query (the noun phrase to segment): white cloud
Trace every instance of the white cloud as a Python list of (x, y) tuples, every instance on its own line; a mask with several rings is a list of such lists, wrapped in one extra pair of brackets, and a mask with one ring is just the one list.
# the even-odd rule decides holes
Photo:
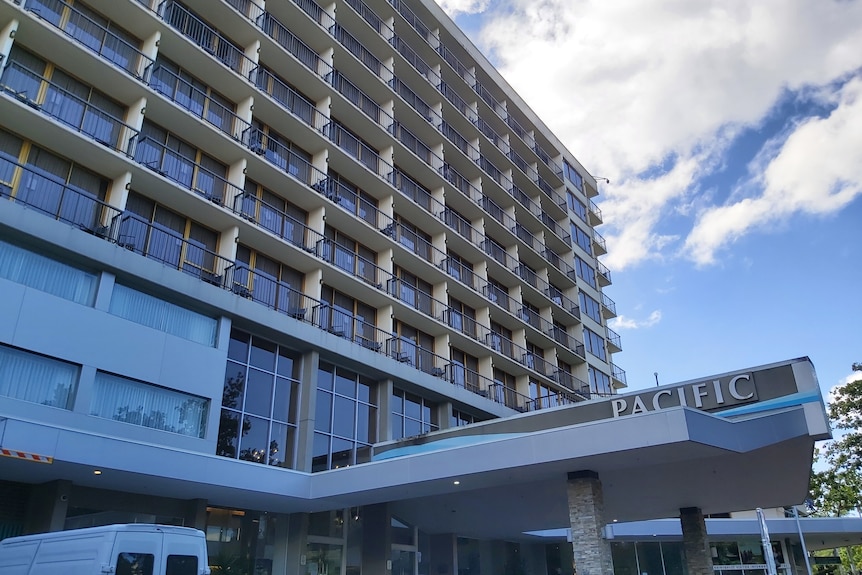
[(660, 310), (655, 310), (644, 320), (638, 320), (621, 315), (609, 321), (609, 324), (612, 329), (622, 331), (622, 330), (648, 328), (653, 326), (660, 322), (662, 315)]
[(859, 160), (859, 151), (862, 147), (862, 79), (856, 78), (845, 84), (837, 95), (838, 105), (828, 117), (808, 119), (796, 127), (772, 156), (755, 163), (752, 179), (762, 191), (759, 195), (742, 198), (725, 205), (710, 208), (701, 213), (694, 228), (686, 240), (684, 249), (700, 265), (714, 262), (716, 251), (754, 229), (762, 229), (798, 213), (815, 214), (827, 214), (837, 211), (862, 194), (862, 164)]
[[(585, 0), (498, 0), (487, 12), (478, 44), (493, 55), (502, 74), (592, 173), (611, 178), (614, 184), (603, 188), (602, 204), (609, 247), (608, 266), (615, 270), (663, 254), (679, 253), (677, 238), (656, 231), (664, 214), (707, 213), (709, 199), (696, 183), (723, 161), (728, 144), (742, 129), (759, 125), (786, 91), (825, 86), (862, 66), (862, 3), (827, 0), (705, 0), (697, 3), (680, 0), (618, 0), (610, 3)], [(807, 164), (795, 170), (783, 169), (783, 184), (776, 172), (771, 181), (776, 186), (798, 182)], [(836, 207), (849, 193), (831, 199)]]
[(491, 0), (436, 0), (438, 5), (451, 17), (453, 18), (460, 14), (475, 14), (483, 12), (488, 8)]

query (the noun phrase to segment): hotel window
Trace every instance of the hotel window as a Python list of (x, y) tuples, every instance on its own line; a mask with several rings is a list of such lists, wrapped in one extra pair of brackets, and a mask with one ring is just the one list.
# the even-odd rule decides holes
[(474, 287), (474, 281), (473, 264), (469, 262), (454, 252), (447, 251), (447, 256), (444, 262), (443, 269), (451, 276), (455, 279), (471, 287)]
[(486, 296), (490, 301), (495, 303), (504, 309), (510, 309), (509, 288), (500, 282), (488, 276), (488, 281), (486, 289)]
[(402, 362), (410, 365), (428, 373), (432, 372), (436, 368), (434, 350), (434, 337), (410, 325), (400, 321), (394, 320), (394, 334), (389, 352), (390, 356)]
[(46, 114), (101, 143), (116, 149), (122, 148), (126, 142), (119, 139), (124, 127), (125, 107), (89, 85), (78, 80), (16, 44), (12, 47), (7, 64), (0, 80), (3, 89), (28, 102)]
[(582, 291), (579, 291), (579, 299), (580, 309), (589, 317), (600, 324), (602, 323), (601, 312), (601, 307), (598, 301), (593, 298)]
[(450, 427), (457, 427), (469, 425), (476, 422), (476, 418), (471, 414), (453, 408), (450, 417)]
[[(268, 67), (262, 65), (257, 68), (254, 78), (255, 85), (262, 91), (269, 95), (288, 110), (310, 125), (314, 125), (313, 120), (317, 112), (315, 103), (310, 98), (303, 94)], [(312, 60), (316, 58), (316, 54), (312, 54)], [(312, 68), (317, 63), (311, 63)]]
[(369, 461), (371, 456), (371, 445), (377, 441), (377, 406), (373, 394), (375, 387), (372, 380), (344, 368), (321, 362), (317, 376), (317, 394), (315, 408), (312, 472), (334, 469)]
[(378, 200), (362, 190), (357, 186), (330, 169), (329, 174), (330, 181), (327, 192), (327, 196), (345, 210), (363, 220), (373, 227), (377, 227)]
[(394, 185), (401, 193), (416, 203), (427, 211), (432, 212), (432, 207), (436, 204), (429, 189), (408, 176), (396, 166), (393, 173)]
[(587, 253), (592, 255), (591, 239), (590, 235), (573, 222), (570, 222), (571, 236), (575, 243)]
[(595, 272), (594, 268), (581, 259), (578, 255), (574, 255), (575, 269), (578, 277), (586, 282), (590, 287), (597, 288)]
[(264, 157), (267, 161), (306, 184), (317, 183), (310, 181), (312, 156), (307, 152), (273, 129), (258, 120), (254, 120), (248, 136), (247, 144), (253, 152)]
[(534, 409), (545, 409), (562, 405), (569, 402), (562, 398), (560, 392), (548, 386), (535, 381), (531, 379), (529, 383), (530, 397), (533, 402)]
[(451, 371), (451, 383), (475, 392), (480, 390), (479, 383), (478, 362), (478, 358), (467, 353), (455, 347), (450, 347)]
[(567, 160), (563, 160), (563, 169), (565, 178), (569, 181), (576, 186), (577, 189), (582, 190), (583, 188), (583, 178)]
[(104, 201), (110, 181), (94, 173), (10, 133), (0, 130), (0, 196), (11, 196), (15, 201), (42, 212), (50, 216), (94, 232), (107, 233), (103, 220), (105, 208)]
[(292, 244), (301, 247), (305, 247), (306, 235), (307, 212), (285, 200), (280, 196), (247, 177), (242, 198), (241, 207), (243, 217), (251, 220)]
[(373, 172), (377, 173), (380, 161), (379, 152), (333, 117), (329, 125), (329, 137), (338, 147), (359, 161)]
[(444, 220), (447, 225), (455, 230), (460, 235), (469, 241), (474, 241), (474, 230), (470, 221), (458, 211), (452, 208), (447, 206), (444, 211)]
[(527, 367), (545, 375), (549, 375), (546, 369), (547, 364), (544, 359), (544, 350), (534, 343), (527, 341), (526, 344), (526, 352), (524, 360)]
[(396, 440), (431, 432), (440, 429), (437, 420), (437, 408), (436, 404), (416, 395), (394, 388), (392, 399), (392, 412), (391, 416), (392, 434), (391, 440)]
[(611, 392), (610, 376), (591, 366), (588, 369), (591, 392), (603, 395), (609, 395)]
[(205, 437), (210, 402), (205, 398), (98, 371), (96, 374), (90, 408), (90, 415), (98, 417), (182, 435), (199, 438)]
[(432, 262), (432, 237), (401, 216), (396, 216), (397, 225), (395, 227), (394, 239), (410, 251), (427, 261)]
[(515, 376), (504, 371), (498, 368), (494, 368), (493, 373), (494, 385), (490, 393), (492, 399), (509, 407), (514, 408), (520, 407), (516, 391)]
[(572, 191), (567, 189), (567, 201), (569, 209), (575, 213), (582, 221), (587, 222), (588, 214), (586, 205), (576, 197)]
[(374, 348), (380, 347), (376, 335), (376, 309), (338, 291), (324, 284), (322, 288), (322, 303), (320, 307), (318, 321), (320, 327), (342, 337), (356, 341), (367, 347)]
[(378, 269), (376, 264), (377, 254), (373, 251), (346, 235), (331, 227), (327, 226), (325, 230), (325, 238), (319, 246), (318, 255), (325, 260), (348, 273), (363, 280), (372, 285), (378, 285)]
[(112, 292), (109, 313), (136, 323), (211, 347), (215, 347), (218, 324), (216, 319), (196, 312), (126, 286), (116, 283)]
[(238, 137), (233, 124), (236, 106), (229, 99), (222, 95), (178, 65), (160, 54), (157, 59), (149, 82), (152, 88), (194, 115), (205, 120), (220, 130), (234, 137)]
[(304, 319), (307, 311), (302, 308), (304, 298), (302, 294), (304, 275), (297, 270), (264, 255), (240, 243), (237, 248), (236, 261), (233, 277), (233, 291), (245, 295), (258, 302), (299, 319)]
[(38, 290), (84, 305), (92, 305), (95, 299), (95, 294), (99, 276), (0, 240), (0, 277), (26, 286)]
[(519, 315), (520, 319), (538, 330), (542, 331), (543, 322), (541, 317), (539, 308), (533, 304), (525, 301), (522, 305)]
[(280, 467), (294, 467), (299, 391), (299, 353), (272, 342), (233, 328), (230, 336), (227, 365), (225, 373), (216, 455)]
[(588, 328), (584, 328), (585, 345), (585, 349), (593, 355), (604, 361), (607, 359), (605, 348), (605, 340), (600, 336)]
[(476, 310), (453, 297), (449, 295), (449, 306), (446, 312), (446, 322), (449, 326), (458, 331), (473, 338), (477, 338)]
[(211, 200), (220, 202), (232, 200), (233, 192), (226, 197), (232, 188), (226, 180), (227, 166), (171, 133), (167, 129), (145, 120), (139, 135), (134, 155), (135, 161), (188, 189)]
[(139, 53), (141, 41), (106, 18), (96, 12), (78, 0), (67, 0), (63, 2), (56, 0), (28, 0), (26, 6), (27, 10), (36, 13), (43, 19), (62, 30), (110, 62), (137, 76)]
[(504, 266), (507, 266), (507, 252), (504, 246), (492, 238), (486, 237), (483, 248), (486, 254), (490, 256), (499, 263)]
[(539, 281), (538, 276), (535, 270), (523, 262), (519, 262), (518, 269), (518, 276), (531, 286), (538, 289)]
[(126, 208), (121, 220), (118, 239), (124, 247), (196, 276), (203, 277), (207, 274), (215, 274), (224, 271), (216, 269), (218, 236), (217, 232), (209, 229), (131, 190), (128, 197)]
[(491, 333), (488, 334), (488, 345), (493, 349), (513, 359), (513, 353), (512, 331), (497, 323), (492, 321), (490, 324), (490, 329)]
[(0, 344), (0, 396), (67, 410), (72, 410), (79, 376), (79, 367), (62, 361), (28, 352)]
[(395, 271), (395, 275), (397, 279), (395, 283), (390, 285), (390, 293), (401, 301), (428, 315), (433, 314), (432, 299), (433, 286), (424, 280), (400, 267), (396, 267)]

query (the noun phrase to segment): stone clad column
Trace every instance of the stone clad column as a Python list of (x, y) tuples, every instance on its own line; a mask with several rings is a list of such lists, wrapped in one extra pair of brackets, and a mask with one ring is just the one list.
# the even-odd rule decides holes
[[(597, 473), (589, 470), (569, 472), (567, 491), (575, 571), (576, 575), (613, 575), (613, 566), (609, 541), (603, 538), (602, 533), (605, 526), (604, 508), (602, 487)], [(700, 575), (691, 572), (689, 575)]]
[(701, 509), (696, 507), (680, 508), (680, 518), (687, 571), (688, 575), (713, 575), (713, 564), (703, 515)]

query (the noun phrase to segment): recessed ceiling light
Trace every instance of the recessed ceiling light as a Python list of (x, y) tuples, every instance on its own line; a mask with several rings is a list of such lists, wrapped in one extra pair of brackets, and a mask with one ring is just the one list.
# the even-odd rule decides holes
[(460, 485), (460, 481), (457, 480), (452, 483), (455, 485)]
[(102, 473), (102, 471), (97, 469), (93, 471), (94, 475), (101, 475)]

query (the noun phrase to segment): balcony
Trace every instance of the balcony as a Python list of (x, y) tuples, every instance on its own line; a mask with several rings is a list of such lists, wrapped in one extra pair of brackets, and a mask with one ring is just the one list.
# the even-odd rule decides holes
[(325, 331), (358, 344), (365, 348), (380, 354), (386, 340), (391, 337), (391, 333), (377, 328), (374, 324), (370, 323), (339, 307), (326, 302), (319, 302), (312, 310), (312, 324)]
[(249, 20), (255, 23), (265, 12), (265, 8), (258, 4), (252, 0), (226, 0), (226, 3), (232, 7)]
[(472, 243), (478, 245), (482, 242), (483, 236), (477, 229), (472, 226), (471, 222), (465, 219), (462, 215), (447, 207), (444, 211), (440, 212), (439, 216), (442, 221), (462, 237)]
[(125, 152), (131, 142), (137, 135), (136, 131), (119, 119), (112, 116), (96, 106), (26, 68), (18, 62), (10, 61), (2, 76), (2, 91), (8, 97), (20, 101), (43, 114), (57, 120), (64, 125), (98, 143), (118, 152)]
[(502, 290), (495, 285), (491, 284), (486, 284), (482, 290), (483, 294), (490, 302), (511, 313), (515, 314), (517, 310), (516, 305), (518, 305), (509, 295), (507, 291)]
[(517, 317), (524, 322), (540, 332), (545, 333), (550, 333), (554, 327), (552, 323), (545, 319), (536, 311), (528, 307), (523, 307), (518, 310)]
[(320, 58), (318, 54), (295, 35), (278, 20), (267, 12), (264, 17), (258, 20), (258, 24), (262, 31), (272, 39), (287, 52), (293, 56), (308, 69), (318, 76), (324, 78), (332, 71), (331, 66)]
[(156, 64), (151, 75), (149, 86), (157, 92), (183, 109), (202, 119), (230, 137), (239, 140), (246, 129), (250, 128), (250, 124), (236, 115), (233, 109), (229, 108), (213, 99), (205, 92), (196, 87), (190, 82), (160, 64)]
[(558, 369), (554, 374), (553, 379), (559, 384), (569, 390), (576, 393), (584, 399), (589, 399), (591, 394), (589, 384), (572, 375), (571, 373), (562, 369)]
[(379, 153), (354, 135), (340, 124), (336, 122), (332, 121), (324, 126), (323, 131), (326, 136), (338, 147), (368, 169), (380, 177), (385, 178), (392, 172), (392, 166), (386, 162), (380, 157)]
[(382, 37), (387, 40), (393, 36), (394, 32), (366, 3), (361, 0), (345, 0), (345, 3), (349, 6), (364, 20)]
[(389, 84), (393, 91), (398, 94), (401, 98), (421, 116), (433, 125), (438, 125), (442, 120), (438, 113), (408, 86), (395, 77), (390, 80)]
[(426, 42), (430, 42), (431, 38), (433, 38), (433, 34), (428, 28), (402, 0), (389, 0), (389, 2), (401, 15), (405, 20)]
[(544, 291), (546, 296), (561, 310), (576, 320), (574, 323), (580, 322), (581, 315), (580, 312), (579, 305), (564, 295), (557, 289), (553, 287), (550, 287)]
[(522, 363), (528, 368), (543, 376), (550, 378), (552, 377), (554, 370), (551, 364), (538, 354), (532, 353), (527, 353), (522, 355)]
[(419, 346), (414, 341), (404, 338), (395, 336), (386, 339), (386, 354), (397, 361), (411, 366), (423, 372), (435, 377), (444, 378), (446, 374), (446, 366), (449, 362), (449, 360)]
[(453, 144), (472, 161), (478, 164), (480, 156), (480, 151), (470, 142), (457, 131), (452, 125), (447, 122), (443, 121), (439, 127), (440, 132)]
[(558, 392), (531, 399), (528, 405), (527, 411), (532, 411), (551, 408), (566, 405), (571, 405), (589, 399), (589, 394), (584, 395), (579, 393), (563, 392)]
[(546, 248), (543, 254), (546, 260), (554, 267), (567, 276), (573, 271), (573, 268), (558, 254), (549, 248)]
[(386, 82), (393, 76), (393, 72), (386, 66), (343, 27), (339, 24), (334, 24), (328, 28), (329, 32), (345, 49), (352, 54), (369, 70), (376, 76)]
[(543, 178), (541, 176), (537, 176), (535, 182), (541, 191), (557, 206), (565, 212), (568, 208), (566, 199), (556, 192), (554, 188)]
[(442, 319), (445, 324), (454, 330), (474, 340), (478, 340), (480, 336), (478, 328), (479, 325), (474, 318), (470, 317), (455, 309), (451, 308), (447, 308), (443, 314)]
[(417, 232), (399, 223), (392, 223), (382, 231), (410, 252), (416, 255), (425, 261), (433, 265), (435, 261), (439, 261), (441, 257), (446, 257), (445, 253), (434, 247), (432, 243), (416, 233)]
[(290, 244), (308, 252), (312, 252), (319, 241), (323, 240), (323, 235), (309, 227), (300, 221), (254, 196), (243, 191), (233, 198), (233, 211), (243, 218), (268, 231)]
[(285, 110), (305, 124), (316, 130), (322, 130), (328, 121), (327, 117), (320, 112), (309, 99), (288, 85), (279, 77), (265, 68), (258, 67), (253, 70), (251, 75), (254, 84), (261, 92), (267, 95)]
[[(152, 59), (142, 53), (139, 48), (117, 34), (101, 23), (97, 22), (71, 5), (60, 0), (28, 0), (24, 8), (43, 21), (57, 28), (86, 48), (94, 52), (104, 60), (115, 66), (134, 78), (146, 83), (153, 63)], [(108, 25), (112, 22), (106, 21)]]
[(476, 120), (476, 125), (481, 133), (485, 135), (495, 146), (502, 151), (503, 148), (506, 143), (505, 139), (497, 133), (489, 123), (480, 117)]
[(560, 226), (552, 216), (542, 209), (540, 205), (534, 204), (535, 211), (533, 212), (548, 229), (565, 244), (570, 245), (571, 239), (571, 235), (561, 226)]
[(559, 177), (562, 178), (562, 169), (541, 146), (535, 143), (532, 147), (538, 158)]
[(599, 225), (603, 223), (602, 213), (600, 209), (593, 200), (589, 200), (589, 223), (593, 226)]
[(487, 391), (488, 397), (497, 402), (517, 411), (524, 412), (529, 411), (532, 400), (528, 397), (498, 382), (488, 385)]
[(442, 171), (443, 165), (443, 159), (439, 156), (425, 143), (406, 128), (401, 123), (396, 121), (392, 125), (389, 132), (406, 148), (419, 158), (423, 162), (436, 172)]
[(537, 250), (537, 244), (540, 245), (533, 234), (526, 228), (520, 224), (516, 224), (510, 231), (518, 238), (522, 241), (533, 250)]
[(401, 194), (415, 203), (428, 213), (434, 216), (444, 209), (444, 205), (434, 198), (428, 190), (397, 168), (393, 168), (390, 178), (392, 184)]
[(102, 238), (111, 240), (115, 240), (117, 231), (113, 226), (121, 212), (87, 191), (71, 186), (32, 168), (0, 156), (0, 201), (7, 200), (26, 206), (56, 220), (61, 221)]
[(477, 372), (466, 367), (458, 363), (452, 363), (447, 364), (445, 376), (446, 380), (458, 387), (464, 388), (476, 394), (488, 397), (488, 390), (494, 383), (492, 380), (481, 375)]
[(382, 290), (386, 282), (391, 279), (391, 275), (371, 261), (359, 256), (354, 252), (343, 247), (331, 239), (324, 239), (317, 242), (314, 253), (317, 257), (356, 278), (361, 280), (375, 288)]
[(139, 164), (177, 184), (181, 187), (220, 205), (224, 205), (226, 200), (230, 200), (244, 191), (228, 181), (222, 176), (211, 171), (200, 164), (157, 141), (149, 137), (140, 138), (136, 136), (130, 141), (129, 155)]
[(612, 380), (614, 388), (618, 388), (627, 387), (626, 372), (621, 368), (615, 364), (611, 363), (612, 373)]
[(508, 193), (510, 193), (514, 186), (513, 182), (500, 170), (486, 158), (483, 155), (479, 160), (479, 164), (483, 171), (489, 176)]
[(437, 87), (446, 100), (452, 104), (465, 118), (471, 121), (476, 116), (469, 104), (452, 88), (445, 82), (441, 81)]
[(316, 168), (304, 158), (274, 138), (269, 138), (264, 131), (257, 128), (250, 128), (242, 137), (242, 142), (255, 154), (260, 156), (268, 162), (307, 186), (314, 189), (327, 179), (327, 175)]
[(448, 256), (438, 263), (438, 267), (451, 277), (475, 291), (480, 291), (478, 286), (477, 277), (470, 266), (462, 263), (456, 259)]
[(596, 260), (597, 268), (597, 279), (599, 284), (603, 287), (606, 287), (612, 284), (611, 277), (611, 273), (609, 269), (603, 264), (600, 261)]
[(608, 327), (606, 327), (607, 340), (610, 353), (614, 353), (622, 351), (621, 343), (621, 339), (620, 335), (613, 330)]
[(386, 290), (388, 294), (410, 307), (418, 311), (431, 318), (437, 318), (443, 315), (448, 307), (445, 303), (435, 299), (429, 294), (419, 289), (415, 286), (407, 283), (399, 278), (393, 278), (387, 281)]
[(163, 12), (164, 21), (182, 35), (226, 66), (242, 77), (247, 78), (255, 67), (256, 63), (247, 57), (241, 48), (226, 38), (218, 31), (181, 4), (172, 1), (167, 3)]
[(592, 243), (594, 252), (596, 256), (604, 255), (607, 254), (607, 248), (605, 238), (593, 229), (593, 239)]
[(388, 113), (384, 112), (380, 106), (370, 97), (352, 83), (342, 74), (336, 70), (329, 77), (329, 83), (344, 97), (358, 108), (361, 112), (388, 131), (391, 130), (395, 121)]
[(440, 85), (441, 81), (439, 73), (421, 58), (409, 44), (396, 35), (389, 39), (390, 43), (403, 58), (423, 77), (435, 88)]
[(528, 353), (526, 349), (516, 344), (510, 339), (505, 336), (492, 331), (485, 334), (484, 341), (485, 345), (497, 352), (511, 359), (520, 364), (523, 364), (523, 357)]
[(470, 71), (444, 43), (440, 42), (437, 48), (437, 52), (468, 85), (472, 85), (475, 79)]
[(333, 176), (327, 176), (326, 180), (316, 184), (315, 189), (344, 210), (376, 229), (387, 228), (392, 229), (392, 219), (379, 210), (375, 205), (360, 194), (355, 187), (346, 185)]
[(463, 193), (467, 197), (475, 201), (480, 201), (483, 196), (479, 190), (465, 177), (463, 176), (449, 164), (445, 164), (443, 170), (443, 175), (446, 180), (457, 189)]
[(227, 281), (225, 288), (240, 296), (260, 304), (300, 321), (311, 323), (313, 316), (312, 311), (318, 302), (292, 287), (288, 284), (258, 270), (251, 269), (246, 265), (237, 261), (228, 271), (226, 275)]
[(605, 319), (609, 319), (617, 316), (616, 306), (614, 301), (606, 295), (607, 294), (602, 293), (602, 303), (601, 301), (602, 309), (602, 314)]
[(313, 0), (292, 0), (294, 4), (304, 12), (316, 23), (327, 29), (335, 22), (330, 15)]

